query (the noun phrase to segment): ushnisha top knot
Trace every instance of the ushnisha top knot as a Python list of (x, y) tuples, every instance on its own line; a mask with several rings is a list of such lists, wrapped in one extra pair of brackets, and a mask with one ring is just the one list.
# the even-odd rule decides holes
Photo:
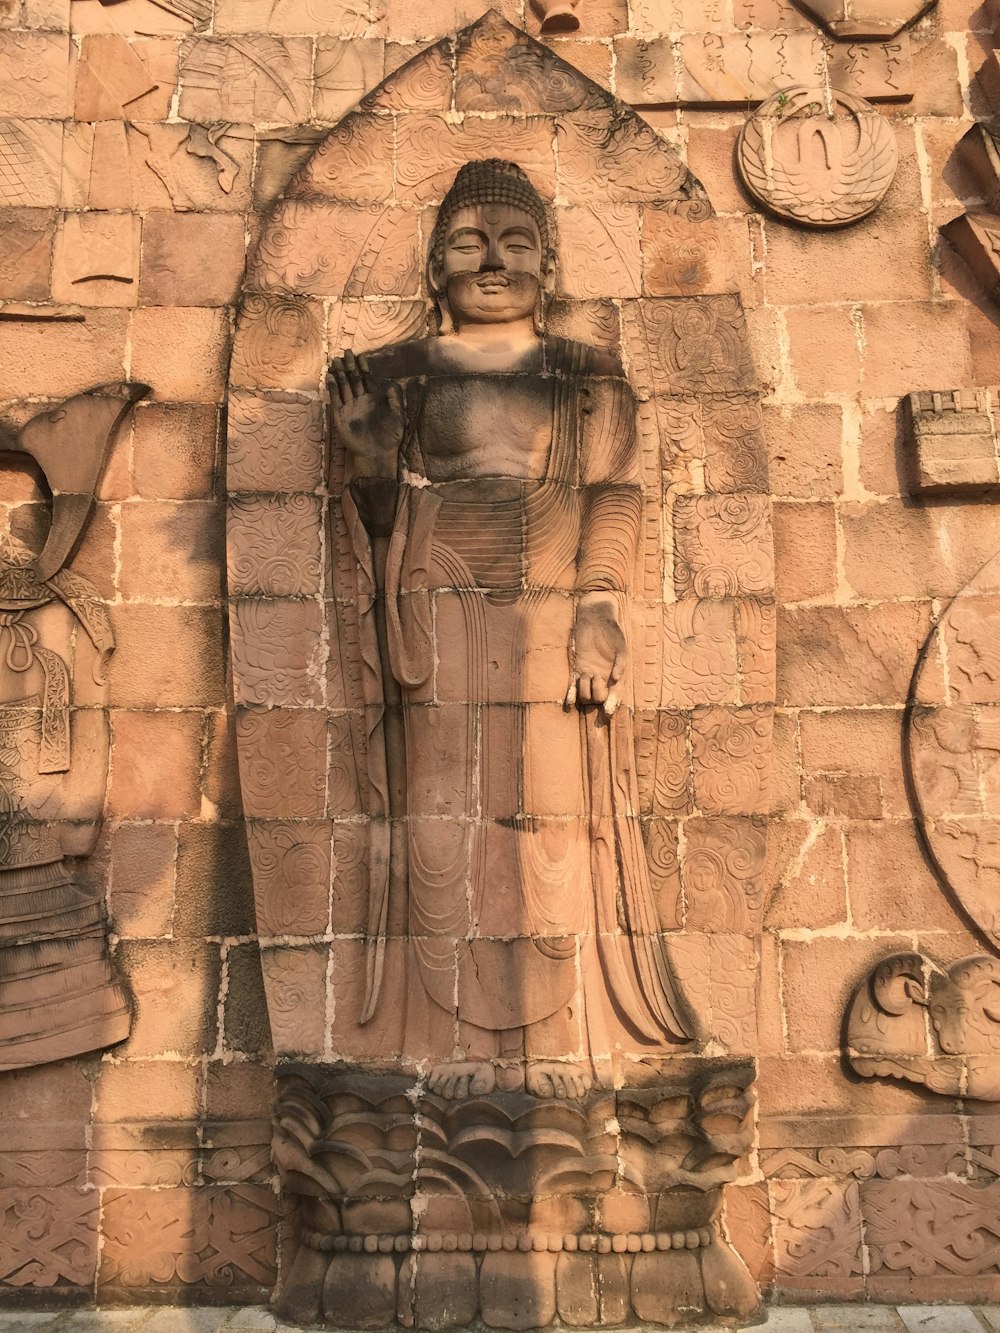
[(467, 163), (460, 168), (440, 207), (431, 239), (431, 259), (440, 264), (443, 260), (444, 242), (449, 222), (456, 212), (465, 207), (495, 204), (509, 205), (521, 209), (533, 219), (539, 230), (543, 255), (548, 250), (548, 225), (544, 203), (523, 169), (515, 163), (503, 159), (491, 158)]

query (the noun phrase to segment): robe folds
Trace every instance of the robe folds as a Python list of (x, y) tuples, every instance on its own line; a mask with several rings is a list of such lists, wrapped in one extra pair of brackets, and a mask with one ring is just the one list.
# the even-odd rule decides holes
[[(450, 371), (397, 375), (409, 359), (394, 348), (372, 355), (373, 374), (395, 379), (403, 390), (405, 423), (395, 478), (351, 484), (342, 500), (355, 557), (366, 711), (370, 834), (367, 992), (361, 1022), (374, 1014), (380, 995), (391, 897), (405, 893), (410, 978), (440, 1011), (487, 1031), (528, 1029), (569, 1005), (582, 1012), (584, 1040), (592, 1054), (608, 1051), (614, 1030), (642, 1053), (692, 1041), (696, 1033), (660, 935), (640, 827), (628, 673), (622, 683), (623, 704), (609, 719), (599, 707), (566, 705), (575, 612), (581, 595), (598, 592), (614, 602), (625, 635), (643, 511), (634, 398), (618, 364), (605, 352), (563, 339), (544, 340), (537, 375), (489, 376), (493, 402), (504, 402), (504, 377), (511, 384), (510, 412), (528, 400), (552, 432), (526, 475), (506, 476), (491, 458), (490, 440), (467, 440), (469, 452), (455, 463), (452, 404), (468, 404), (478, 376)], [(440, 434), (447, 433), (452, 454), (441, 453)], [(494, 430), (503, 433), (503, 415), (494, 412)]]

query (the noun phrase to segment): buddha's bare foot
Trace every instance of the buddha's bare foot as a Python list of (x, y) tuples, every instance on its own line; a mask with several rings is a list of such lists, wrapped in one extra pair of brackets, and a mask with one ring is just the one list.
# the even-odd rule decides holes
[(493, 1092), (496, 1086), (496, 1075), (492, 1064), (485, 1062), (444, 1062), (434, 1067), (429, 1075), (428, 1086), (431, 1092), (448, 1099), (460, 1099), (473, 1095), (481, 1095)]
[(593, 1084), (592, 1074), (586, 1065), (559, 1061), (529, 1061), (526, 1071), (526, 1090), (538, 1097), (566, 1099), (583, 1097)]

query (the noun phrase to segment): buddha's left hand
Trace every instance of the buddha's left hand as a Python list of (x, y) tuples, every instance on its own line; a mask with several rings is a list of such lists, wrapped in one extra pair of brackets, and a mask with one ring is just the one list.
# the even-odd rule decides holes
[(565, 701), (566, 707), (599, 704), (610, 718), (619, 704), (618, 685), (624, 674), (627, 661), (627, 647), (624, 633), (619, 623), (618, 609), (614, 598), (606, 593), (585, 593), (578, 603), (571, 646), (571, 678)]

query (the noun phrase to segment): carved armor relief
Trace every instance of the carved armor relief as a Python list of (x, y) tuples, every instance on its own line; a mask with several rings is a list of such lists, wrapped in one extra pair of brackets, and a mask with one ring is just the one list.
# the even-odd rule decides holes
[(112, 1045), (128, 1036), (131, 1016), (128, 997), (111, 969), (102, 899), (82, 882), (76, 865), (93, 850), (103, 813), (109, 749), (105, 669), (115, 644), (107, 606), (90, 581), (67, 566), (89, 515), (99, 474), (112, 437), (133, 404), (148, 391), (142, 384), (101, 385), (31, 419), (5, 448), (35, 460), (52, 492), (51, 522), (44, 542), (33, 542), (9, 527), (0, 537), (0, 1070), (42, 1063)]
[(742, 1174), (752, 1141), (756, 964), (762, 905), (773, 686), (773, 559), (757, 390), (740, 302), (709, 203), (677, 157), (640, 119), (545, 48), (491, 14), (398, 70), (319, 144), (276, 205), (252, 257), (234, 347), (230, 399), (228, 563), (239, 754), (271, 1029), (281, 1058), (273, 1146), (287, 1192), (299, 1201), (303, 1236), (279, 1298), (290, 1316), (372, 1324), (464, 1322), (524, 1300), (526, 1325), (546, 1324), (579, 1283), (610, 1285), (591, 1322), (675, 1322), (679, 1304), (704, 1315), (752, 1310), (757, 1290), (719, 1228), (720, 1184)]

